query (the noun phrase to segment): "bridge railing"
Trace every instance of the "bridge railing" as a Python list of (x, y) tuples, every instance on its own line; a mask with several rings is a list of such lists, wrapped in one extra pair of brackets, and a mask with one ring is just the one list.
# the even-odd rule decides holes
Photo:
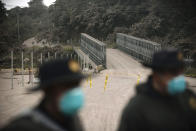
[(146, 63), (150, 63), (152, 61), (152, 57), (153, 53), (159, 51), (161, 49), (161, 45), (157, 43), (150, 41), (138, 38), (133, 36), (120, 33), (117, 33), (116, 37), (116, 41), (118, 48), (126, 52), (141, 62)]
[(84, 33), (81, 33), (81, 40), (80, 42), (81, 50), (88, 55), (89, 55), (89, 57), (95, 64), (100, 65), (101, 65), (106, 68), (106, 45), (102, 42)]

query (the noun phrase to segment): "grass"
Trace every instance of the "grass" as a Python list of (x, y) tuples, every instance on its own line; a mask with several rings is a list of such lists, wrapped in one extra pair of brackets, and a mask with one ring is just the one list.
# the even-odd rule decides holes
[(196, 78), (196, 68), (187, 68), (185, 71), (185, 76), (190, 77)]

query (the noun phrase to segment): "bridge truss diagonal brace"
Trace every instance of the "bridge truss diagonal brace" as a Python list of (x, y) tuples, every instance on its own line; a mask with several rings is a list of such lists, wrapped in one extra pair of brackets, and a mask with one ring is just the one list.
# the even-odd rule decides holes
[(74, 48), (74, 50), (76, 53), (80, 58), (81, 59), (86, 62), (87, 59), (88, 61), (94, 69), (95, 68), (98, 66), (89, 58), (89, 56), (88, 55), (84, 53), (81, 49), (77, 48)]

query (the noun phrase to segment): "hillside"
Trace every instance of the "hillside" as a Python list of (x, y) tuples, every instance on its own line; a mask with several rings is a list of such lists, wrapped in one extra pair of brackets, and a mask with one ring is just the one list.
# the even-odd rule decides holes
[(195, 56), (196, 50), (195, 35), (196, 37), (196, 2), (193, 0), (140, 0), (85, 0), (57, 0), (55, 5), (54, 5), (49, 8), (51, 17), (53, 15), (52, 23), (54, 24), (53, 33), (51, 40), (65, 41), (71, 39), (79, 39), (79, 32), (85, 32), (101, 40), (105, 40), (108, 43), (113, 43), (115, 40), (115, 32), (122, 32), (154, 41), (155, 41), (164, 45), (169, 45), (176, 46), (184, 50), (185, 55), (190, 56)]
[[(195, 41), (196, 37), (196, 0), (122, 0), (56, 0), (56, 2), (48, 8), (43, 5), (41, 0), (31, 0), (28, 8), (20, 8), (18, 7), (8, 11), (9, 16), (4, 24), (3, 22), (4, 27), (13, 25), (16, 21), (16, 12), (20, 11), (20, 18), (22, 22), (21, 27), (21, 37), (19, 43), (23, 43), (25, 39), (36, 36), (38, 41), (43, 39), (55, 43), (67, 43), (71, 40), (75, 41), (76, 44), (79, 39), (79, 34), (83, 32), (87, 33), (98, 39), (103, 40), (109, 45), (115, 43), (115, 33), (120, 32), (129, 34), (157, 42), (165, 46), (174, 46), (183, 50), (185, 57), (190, 56), (196, 60), (196, 45)], [(7, 41), (7, 45), (13, 45), (17, 39), (17, 26), (14, 24), (14, 28), (7, 28), (9, 29), (6, 33), (0, 29), (0, 33), (4, 35), (8, 33), (8, 37), (12, 37), (12, 41), (6, 39)], [(14, 20), (10, 18), (15, 18)]]

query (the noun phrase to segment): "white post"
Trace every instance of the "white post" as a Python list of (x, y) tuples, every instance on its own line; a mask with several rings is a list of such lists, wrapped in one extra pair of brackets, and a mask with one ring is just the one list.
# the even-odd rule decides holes
[(41, 52), (40, 59), (41, 65), (42, 63), (42, 54)]
[(190, 63), (191, 58), (189, 54), (188, 58), (189, 62), (188, 61), (189, 65), (189, 68), (191, 68), (191, 61)]
[(33, 83), (34, 78), (33, 65), (33, 52), (31, 52), (31, 73), (32, 71), (31, 76), (31, 80), (32, 88), (34, 85), (34, 81)]
[(67, 54), (67, 59), (70, 59), (68, 58), (69, 56), (68, 55), (70, 54)]
[(23, 56), (24, 58), (23, 54), (23, 50), (22, 52), (22, 70), (21, 68), (22, 74), (22, 87), (24, 87), (24, 63), (23, 62), (24, 62), (23, 58), (24, 60)]
[(19, 19), (19, 15), (17, 13), (17, 23), (18, 33), (17, 31), (18, 35), (18, 43), (20, 39), (20, 24), (18, 23), (20, 23)]
[(50, 52), (48, 52), (48, 60), (50, 60)]
[(13, 49), (11, 52), (11, 89), (13, 89), (13, 74), (14, 76), (13, 71)]
[(57, 53), (55, 51), (55, 60), (56, 58)]

